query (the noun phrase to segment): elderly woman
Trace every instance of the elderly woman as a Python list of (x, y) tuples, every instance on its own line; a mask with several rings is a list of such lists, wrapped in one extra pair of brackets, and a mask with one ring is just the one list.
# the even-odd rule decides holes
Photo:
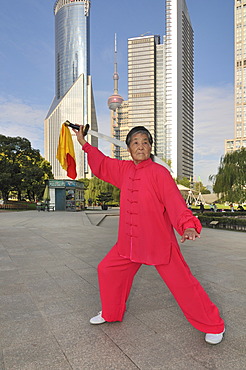
[(122, 321), (126, 308), (126, 304), (135, 275), (142, 264), (154, 265), (156, 269), (172, 293), (188, 321), (197, 329), (206, 333), (205, 340), (211, 344), (219, 344), (223, 338), (224, 324), (217, 308), (212, 302), (200, 284), (192, 274), (181, 253), (173, 228), (181, 235), (181, 242), (187, 240), (194, 240), (200, 236), (201, 226), (199, 221), (187, 207), (177, 187), (168, 170), (151, 160), (152, 137), (149, 131), (143, 126), (134, 127), (128, 134), (126, 140), (127, 147), (133, 160), (123, 161), (108, 157), (85, 141), (83, 134), (83, 125), (78, 132), (74, 131), (83, 150), (88, 154), (88, 163), (95, 176), (120, 188), (120, 217), (117, 243), (113, 247), (98, 266), (98, 276), (102, 309), (99, 314), (90, 320), (90, 324), (101, 324), (107, 322)]

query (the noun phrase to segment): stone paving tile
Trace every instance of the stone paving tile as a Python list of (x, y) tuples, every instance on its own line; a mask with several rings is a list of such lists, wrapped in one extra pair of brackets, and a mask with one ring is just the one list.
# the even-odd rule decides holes
[[(99, 327), (105, 333), (119, 346), (132, 344), (131, 345), (135, 346), (146, 346), (146, 341), (145, 336), (150, 337), (157, 337), (156, 332), (153, 327), (148, 325), (149, 324), (143, 322), (137, 317), (133, 315), (127, 311), (124, 318), (123, 322), (108, 323)], [(96, 334), (97, 327), (92, 327), (93, 330)]]
[(137, 367), (127, 355), (114, 343), (110, 337), (106, 335), (100, 330), (94, 331), (90, 329), (86, 332), (83, 332), (80, 337), (77, 338), (76, 342), (71, 345), (67, 344), (64, 351), (73, 369), (113, 369), (111, 370), (118, 369), (137, 369)]
[(0, 321), (9, 320), (13, 320), (31, 318), (35, 318), (40, 316), (40, 313), (38, 309), (30, 295), (25, 293), (16, 293), (18, 294), (6, 295), (2, 295), (0, 298)]
[(9, 283), (7, 282), (9, 281), (0, 280), (0, 297), (4, 295), (13, 295), (19, 293), (28, 293), (28, 290), (26, 286), (23, 282)]
[(144, 345), (139, 344), (137, 340), (135, 344), (131, 343), (124, 343), (121, 347), (123, 351), (127, 354), (138, 367), (140, 369), (169, 369), (169, 365), (178, 368), (178, 364), (179, 364), (184, 360), (188, 360), (189, 356), (182, 352), (177, 350), (173, 343), (168, 343), (162, 336), (157, 334), (149, 336), (148, 334), (145, 334), (144, 339)]
[(204, 334), (194, 329), (186, 320), (177, 304), (155, 269), (150, 266), (142, 266), (135, 278), (123, 322), (93, 326), (89, 324), (89, 318), (97, 313), (100, 308), (96, 267), (116, 240), (118, 217), (109, 215), (113, 211), (115, 215), (118, 210), (111, 210), (107, 213), (102, 213), (100, 227), (91, 224), (85, 212), (72, 213), (56, 212), (16, 212), (0, 213), (0, 370), (37, 370), (58, 369), (97, 370), (154, 369), (158, 370), (203, 369), (246, 369), (245, 304), (246, 233), (238, 233), (219, 230), (203, 229), (202, 238), (193, 243), (187, 241), (181, 248), (187, 262), (214, 302), (218, 305), (225, 320), (227, 328), (224, 341), (216, 347), (205, 343)]
[(24, 344), (14, 348), (5, 348), (3, 351), (4, 362), (5, 370), (45, 370), (49, 369), (56, 370), (71, 370), (72, 368), (64, 354), (61, 350), (55, 339), (48, 338), (44, 338), (43, 341), (36, 341), (30, 344)]
[(52, 337), (52, 334), (49, 329), (47, 323), (41, 315), (35, 318), (30, 318), (14, 320), (6, 320), (1, 322), (0, 331), (0, 344), (1, 348), (14, 348), (24, 343), (30, 344), (34, 342), (42, 340), (44, 338)]
[(0, 370), (5, 370), (3, 358), (3, 354), (1, 350), (0, 351)]

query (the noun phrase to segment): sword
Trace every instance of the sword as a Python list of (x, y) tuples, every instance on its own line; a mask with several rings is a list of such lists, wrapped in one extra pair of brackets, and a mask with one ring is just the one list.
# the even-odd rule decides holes
[[(119, 140), (106, 135), (96, 131), (89, 129), (89, 124), (86, 124), (83, 133), (85, 137), (87, 134), (87, 133), (93, 136), (104, 140), (111, 143), (124, 149), (127, 149), (127, 147), (126, 143)], [(168, 171), (173, 172), (169, 166), (162, 160), (158, 157), (154, 155), (153, 154), (154, 159), (154, 163), (155, 162), (165, 167)], [(77, 130), (81, 129), (80, 128), (80, 126), (72, 123), (68, 121), (64, 122), (65, 125), (73, 128)]]
[(124, 149), (127, 149), (127, 144), (126, 146), (125, 142), (119, 140), (106, 135), (99, 132), (97, 132), (93, 130), (89, 129), (87, 133), (93, 136), (107, 141), (111, 143)]

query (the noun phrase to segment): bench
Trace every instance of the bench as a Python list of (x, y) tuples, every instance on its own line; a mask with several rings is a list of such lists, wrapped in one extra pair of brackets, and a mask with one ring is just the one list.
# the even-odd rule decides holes
[(219, 221), (211, 221), (210, 224), (214, 229), (219, 223)]

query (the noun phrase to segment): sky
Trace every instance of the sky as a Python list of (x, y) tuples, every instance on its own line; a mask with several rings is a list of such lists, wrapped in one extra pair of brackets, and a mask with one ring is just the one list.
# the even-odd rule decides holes
[[(27, 138), (35, 149), (39, 149), (42, 155), (44, 154), (44, 120), (55, 95), (54, 19), (53, 8), (56, 0), (12, 0), (1, 3), (0, 24), (0, 134), (13, 137), (19, 136)], [(194, 70), (195, 74), (194, 99), (194, 175), (196, 180), (201, 179), (204, 185), (210, 184), (208, 177), (217, 173), (220, 160), (224, 153), (224, 140), (233, 138), (234, 100), (233, 39), (234, 35), (233, 24), (233, 0), (186, 0), (194, 32)], [(91, 71), (99, 131), (109, 135), (110, 131), (110, 113), (107, 106), (107, 99), (113, 92), (114, 46), (114, 35), (117, 33), (119, 85), (119, 92), (127, 101), (127, 39), (147, 33), (165, 35), (165, 0), (127, 0), (116, 2), (112, 0), (91, 0), (90, 22), (91, 26)], [(109, 145), (100, 141), (100, 148), (109, 155)]]

